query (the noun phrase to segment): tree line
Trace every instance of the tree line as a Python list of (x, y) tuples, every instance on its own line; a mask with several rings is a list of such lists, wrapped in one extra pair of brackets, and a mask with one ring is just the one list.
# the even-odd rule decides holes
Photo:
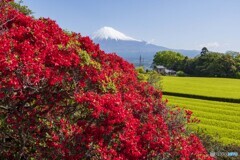
[(240, 53), (231, 51), (229, 51), (225, 53), (221, 53), (209, 51), (206, 47), (204, 47), (199, 55), (193, 58), (188, 58), (190, 57), (185, 56), (180, 53), (172, 51), (160, 51), (156, 53), (153, 60), (153, 64), (156, 65), (162, 65), (170, 69), (177, 71), (183, 75), (193, 76), (210, 77), (223, 77), (236, 78), (240, 78)]

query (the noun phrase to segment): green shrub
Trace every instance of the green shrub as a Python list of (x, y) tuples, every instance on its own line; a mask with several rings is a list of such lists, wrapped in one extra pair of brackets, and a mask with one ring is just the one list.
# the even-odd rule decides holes
[(145, 73), (144, 68), (142, 67), (136, 67), (136, 71), (139, 73)]
[(236, 74), (236, 78), (239, 79), (240, 79), (240, 72), (237, 72)]
[(182, 71), (177, 71), (176, 75), (179, 77), (185, 77), (187, 75)]
[(154, 86), (156, 88), (161, 90), (162, 88), (162, 79), (160, 74), (155, 71), (150, 71), (152, 72), (148, 72), (148, 77), (147, 82)]

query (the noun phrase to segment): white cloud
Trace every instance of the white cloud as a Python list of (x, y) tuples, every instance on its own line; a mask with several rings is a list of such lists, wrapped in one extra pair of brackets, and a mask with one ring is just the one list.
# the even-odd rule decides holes
[(200, 48), (207, 47), (209, 49), (217, 49), (221, 46), (220, 45), (218, 42), (208, 42), (210, 43), (200, 44), (199, 46)]
[(154, 44), (155, 40), (156, 39), (152, 39), (149, 41), (147, 41), (147, 44)]

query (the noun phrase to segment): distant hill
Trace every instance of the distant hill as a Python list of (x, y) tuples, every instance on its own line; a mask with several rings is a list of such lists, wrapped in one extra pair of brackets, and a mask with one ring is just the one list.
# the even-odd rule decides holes
[(146, 65), (152, 64), (152, 60), (156, 52), (166, 50), (170, 50), (182, 53), (184, 55), (190, 57), (194, 57), (200, 53), (200, 51), (194, 50), (175, 49), (171, 49), (166, 47), (151, 44), (145, 41), (135, 39), (124, 34), (110, 27), (103, 27), (94, 33), (92, 37), (95, 43), (96, 43), (100, 44), (100, 48), (106, 52), (109, 53), (114, 52), (118, 54), (118, 55), (135, 64), (139, 62), (138, 61), (140, 56), (145, 60)]

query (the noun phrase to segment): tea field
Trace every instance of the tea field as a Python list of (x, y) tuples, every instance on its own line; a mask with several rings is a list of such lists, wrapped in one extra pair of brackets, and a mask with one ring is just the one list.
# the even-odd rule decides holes
[(162, 81), (163, 91), (171, 92), (176, 93), (181, 93), (195, 95), (206, 96), (210, 97), (227, 98), (240, 99), (240, 81), (239, 79), (221, 78), (209, 78), (189, 77), (176, 77), (164, 76)]
[[(177, 105), (182, 108), (188, 109), (193, 111), (193, 116), (200, 120), (200, 124), (194, 124), (190, 125), (191, 128), (196, 129), (200, 128), (202, 129), (206, 129), (206, 132), (225, 144), (229, 144), (233, 143), (239, 145), (240, 145), (240, 103), (235, 103), (225, 102), (197, 99), (182, 97), (172, 96), (168, 95), (164, 95), (162, 99), (168, 99), (168, 105)], [(229, 98), (240, 99), (240, 80), (235, 79), (215, 78), (203, 78), (181, 77), (163, 77), (163, 90), (172, 92), (177, 93), (181, 93), (198, 95), (214, 97), (225, 98), (225, 97)]]

